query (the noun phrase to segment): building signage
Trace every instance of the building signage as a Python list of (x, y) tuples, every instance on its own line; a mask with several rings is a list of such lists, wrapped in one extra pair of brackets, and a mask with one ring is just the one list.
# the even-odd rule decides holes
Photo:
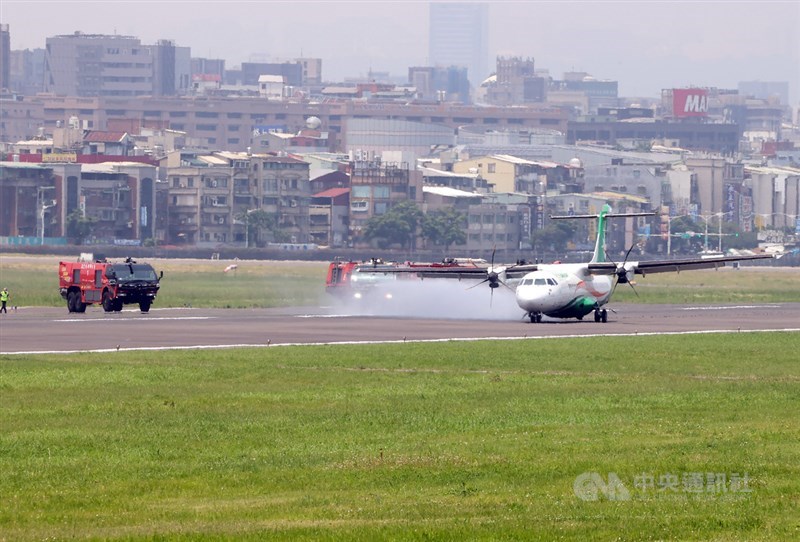
[(51, 153), (47, 154), (42, 154), (42, 163), (61, 163), (65, 162), (70, 163), (77, 163), (77, 153)]
[(708, 90), (694, 88), (692, 89), (673, 89), (673, 117), (704, 117), (708, 115)]
[(287, 126), (280, 124), (276, 124), (274, 125), (254, 125), (252, 131), (253, 137), (257, 137), (271, 133), (287, 133)]

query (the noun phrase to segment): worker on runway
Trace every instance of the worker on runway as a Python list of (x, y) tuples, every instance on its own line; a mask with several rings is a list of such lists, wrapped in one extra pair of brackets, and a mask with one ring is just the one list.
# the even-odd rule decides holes
[(0, 313), (7, 313), (7, 304), (9, 300), (9, 293), (7, 288), (3, 288), (2, 292), (0, 292)]

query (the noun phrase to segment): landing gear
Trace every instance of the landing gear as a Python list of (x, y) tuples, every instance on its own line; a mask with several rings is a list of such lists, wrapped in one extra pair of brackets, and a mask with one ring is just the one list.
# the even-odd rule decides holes
[(608, 314), (606, 309), (595, 309), (594, 314), (594, 321), (597, 322), (601, 322), (606, 323), (607, 321), (607, 316)]
[(530, 320), (531, 323), (541, 323), (542, 321), (542, 313), (536, 312), (529, 312), (527, 316)]

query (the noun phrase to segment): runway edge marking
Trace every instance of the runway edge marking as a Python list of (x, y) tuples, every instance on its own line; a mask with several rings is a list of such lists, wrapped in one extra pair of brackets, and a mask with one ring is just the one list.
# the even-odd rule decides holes
[(269, 348), (293, 346), (321, 346), (394, 344), (417, 343), (471, 342), (482, 341), (542, 340), (575, 339), (585, 338), (636, 337), (682, 335), (722, 334), (729, 333), (776, 333), (800, 332), (800, 328), (786, 328), (782, 329), (763, 329), (751, 330), (729, 329), (664, 332), (648, 332), (597, 334), (577, 334), (553, 336), (522, 336), (500, 337), (472, 337), (429, 339), (411, 339), (367, 341), (350, 341), (295, 343), (277, 343), (213, 345), (158, 346), (148, 347), (114, 348), (83, 350), (0, 352), (2, 356), (19, 355), (98, 353), (183, 350), (248, 348)]

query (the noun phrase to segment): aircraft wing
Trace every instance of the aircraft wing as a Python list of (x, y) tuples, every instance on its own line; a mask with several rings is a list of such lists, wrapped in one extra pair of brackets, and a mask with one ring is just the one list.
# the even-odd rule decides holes
[(406, 264), (379, 266), (375, 267), (368, 264), (358, 267), (358, 274), (397, 274), (414, 275), (421, 278), (464, 279), (486, 279), (492, 271), (499, 273), (505, 272), (506, 277), (513, 279), (520, 278), (526, 274), (536, 270), (538, 266), (534, 264), (519, 264), (497, 265), (493, 267), (486, 265), (469, 266), (465, 265), (457, 266)]
[[(750, 256), (738, 256), (665, 260), (658, 260), (639, 262), (630, 262), (623, 264), (626, 269), (640, 275), (645, 275), (653, 273), (676, 272), (691, 270), (706, 269), (723, 267), (728, 263), (743, 261), (763, 259), (772, 259), (773, 255), (754, 255)], [(607, 275), (618, 274), (619, 266), (612, 262), (588, 263), (588, 271), (594, 274), (603, 274)]]

